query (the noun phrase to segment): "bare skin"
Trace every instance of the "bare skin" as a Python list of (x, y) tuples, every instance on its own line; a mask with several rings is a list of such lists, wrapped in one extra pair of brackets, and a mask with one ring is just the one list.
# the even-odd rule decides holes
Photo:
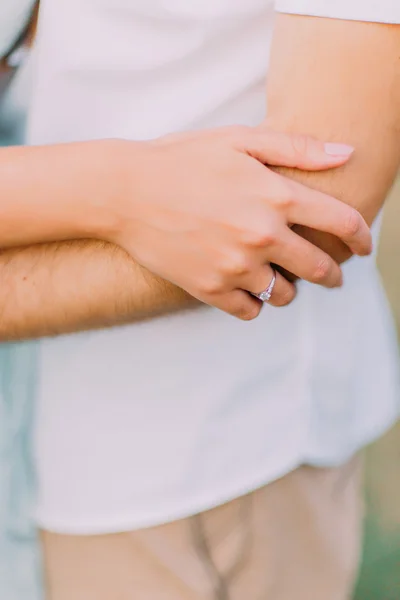
[[(382, 205), (398, 168), (400, 143), (398, 102), (400, 93), (399, 60), (400, 28), (283, 16), (278, 19), (272, 63), (269, 92), (270, 120), (286, 131), (309, 131), (324, 140), (333, 135), (340, 141), (347, 140), (356, 147), (354, 159), (344, 168), (327, 173), (311, 173), (306, 175), (297, 170), (283, 170), (287, 176), (329, 193), (339, 195), (343, 201), (358, 208), (371, 223)], [(133, 543), (131, 535), (84, 537), (59, 535), (47, 532), (43, 536), (46, 572), (50, 600), (63, 600), (72, 596), (76, 600), (107, 600), (115, 594), (115, 576), (118, 580), (119, 600), (129, 600), (138, 590), (132, 590), (132, 571), (129, 558)], [(346, 249), (333, 238), (318, 235), (316, 241), (340, 261), (349, 257)], [(153, 589), (152, 600), (159, 600), (168, 592), (164, 589)], [(91, 557), (96, 556), (96, 569), (90, 569), (94, 562), (88, 556), (88, 547)], [(301, 233), (308, 237), (315, 236), (302, 228)], [(346, 77), (339, 76), (345, 65)], [(307, 44), (302, 43), (307, 35)]]
[[(280, 173), (335, 196), (358, 209), (370, 224), (383, 203), (398, 166), (398, 99), (398, 64), (395, 59), (398, 42), (398, 27), (318, 20), (318, 32), (315, 19), (296, 17), (279, 17), (274, 47), (269, 89), (269, 124), (277, 129), (297, 133), (310, 131), (319, 139), (349, 140), (356, 150), (346, 168), (318, 173), (284, 167), (274, 168)], [(117, 250), (114, 245), (85, 240), (65, 245), (59, 243), (2, 252), (0, 260), (0, 276), (4, 283), (0, 297), (0, 339), (6, 340), (49, 335), (128, 322), (160, 313), (160, 296), (165, 295), (165, 312), (193, 305), (193, 300), (178, 288), (146, 273), (123, 252)], [(88, 224), (77, 209), (71, 206), (71, 196), (82, 202), (85, 190), (91, 190), (90, 172), (97, 182), (100, 173), (89, 165), (85, 173), (74, 170), (75, 178), (69, 174), (68, 182), (75, 182), (74, 194), (65, 194), (63, 203), (59, 188), (50, 186), (50, 195), (58, 194), (60, 213), (53, 219), (34, 219), (26, 206), (18, 214), (27, 216), (28, 230), (11, 226), (2, 232), (4, 244), (76, 237), (101, 237), (105, 232), (107, 217), (105, 211), (85, 212), (93, 216)], [(249, 268), (248, 254), (235, 252), (231, 263), (224, 260), (225, 273), (211, 273), (202, 290), (187, 287), (191, 294), (228, 310), (245, 319), (256, 317), (261, 307), (254, 299), (231, 286), (237, 270)], [(294, 227), (295, 231), (322, 248), (339, 262), (351, 257), (351, 251), (334, 237), (299, 224)], [(9, 170), (10, 182), (19, 181), (32, 186), (22, 149), (13, 149), (13, 170)], [(336, 268), (325, 259), (308, 272), (312, 280), (328, 284)], [(295, 292), (280, 279), (281, 293), (274, 293), (273, 302), (279, 306), (292, 300)], [(319, 45), (324, 59), (302, 51), (304, 36)], [(83, 249), (89, 259), (77, 286), (76, 263)], [(309, 147), (308, 138), (291, 138), (293, 148), (299, 155)], [(269, 281), (265, 266), (263, 274), (245, 286), (254, 291)], [(296, 79), (287, 75), (293, 71), (290, 56), (296, 54), (302, 58)], [(149, 266), (166, 277), (165, 266), (156, 265), (157, 256), (147, 257)], [(350, 30), (367, 49), (362, 53), (356, 53), (351, 41)], [(133, 243), (126, 231), (121, 234), (121, 243), (134, 254)], [(47, 164), (48, 157), (40, 154), (46, 150), (35, 149), (38, 158), (31, 163)], [(103, 181), (108, 198), (114, 201), (117, 185), (110, 189)], [(343, 62), (348, 64), (346, 79), (337, 79)], [(230, 276), (230, 295), (221, 294), (221, 280), (225, 286)], [(63, 295), (55, 293), (55, 280), (62, 281)], [(343, 32), (343, 42), (338, 49), (333, 41)], [(325, 72), (337, 73), (321, 86)], [(168, 272), (171, 279), (184, 287), (176, 273)], [(142, 247), (137, 251), (146, 263), (147, 249)], [(302, 85), (307, 73), (313, 76), (309, 86)], [(94, 308), (91, 293), (96, 288), (98, 303)], [(97, 158), (103, 152), (100, 145), (92, 155)], [(368, 63), (373, 77), (364, 77)], [(60, 150), (64, 164), (69, 151)], [(39, 224), (48, 230), (31, 232)], [(126, 181), (119, 170), (115, 180)], [(289, 100), (295, 93), (298, 101), (292, 105)], [(18, 177), (18, 162), (25, 177)], [(17, 207), (15, 195), (7, 195)], [(110, 298), (110, 282), (116, 295)], [(286, 273), (295, 269), (286, 263)], [(236, 273), (236, 281), (247, 277)], [(43, 193), (42, 185), (37, 187), (38, 195)], [(37, 311), (37, 306), (46, 307), (46, 311)], [(327, 106), (326, 112), (319, 109), (320, 105)], [(85, 287), (87, 280), (91, 282), (91, 289)], [(291, 43), (280, 43), (287, 38)], [(382, 93), (390, 88), (391, 94)], [(7, 239), (12, 231), (13, 240)]]
[[(275, 262), (304, 279), (329, 287), (341, 286), (341, 270), (332, 258), (291, 231), (291, 223), (307, 225), (339, 236), (353, 252), (363, 255), (371, 251), (370, 232), (361, 215), (352, 208), (328, 195), (307, 188), (277, 174), (263, 163), (317, 170), (343, 165), (353, 151), (344, 145), (326, 147), (319, 140), (277, 133), (264, 127), (254, 129), (241, 127), (170, 136), (147, 144), (114, 140), (53, 146), (3, 149), (0, 153), (0, 177), (3, 199), (0, 208), (0, 239), (4, 249), (0, 257), (0, 337), (2, 341), (57, 334), (143, 319), (159, 313), (165, 295), (164, 312), (193, 304), (192, 297), (243, 319), (255, 318), (261, 310), (261, 303), (247, 292), (258, 293), (269, 285), (272, 275), (268, 262)], [(295, 297), (295, 287), (279, 275), (271, 302), (277, 306), (288, 304)], [(81, 241), (48, 244), (5, 250), (6, 246), (56, 240), (68, 240), (80, 237)], [(109, 242), (100, 244), (87, 238), (97, 238)], [(165, 280), (177, 285), (176, 293)], [(306, 151), (297, 151), (302, 144)]]
[[(319, 190), (326, 191), (358, 209), (369, 224), (373, 223), (384, 202), (396, 176), (400, 161), (400, 114), (398, 108), (400, 104), (400, 26), (281, 15), (277, 20), (268, 85), (269, 124), (286, 132), (299, 133), (306, 131), (317, 137), (329, 136), (336, 141), (345, 140), (356, 148), (352, 161), (337, 172), (306, 173), (278, 167), (278, 172)], [(295, 226), (296, 231), (342, 262), (350, 257), (348, 250), (337, 238), (302, 227)], [(293, 55), (299, 56), (293, 69)], [(310, 52), (307, 48), (318, 48), (318, 52)], [(307, 85), (303, 84), (303, 77), (307, 77)], [(291, 101), (294, 93), (297, 101)]]

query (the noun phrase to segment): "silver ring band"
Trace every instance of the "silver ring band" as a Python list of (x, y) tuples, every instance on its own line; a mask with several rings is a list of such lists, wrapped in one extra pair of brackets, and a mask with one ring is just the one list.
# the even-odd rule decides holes
[(255, 296), (259, 299), (264, 302), (268, 302), (271, 298), (275, 285), (276, 281), (276, 271), (272, 268), (273, 274), (273, 275), (270, 283), (266, 289), (259, 293), (253, 295)]

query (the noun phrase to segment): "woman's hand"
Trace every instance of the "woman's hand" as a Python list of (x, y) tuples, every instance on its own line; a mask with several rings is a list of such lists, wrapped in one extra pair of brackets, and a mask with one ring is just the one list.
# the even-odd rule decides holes
[[(134, 259), (154, 273), (174, 283), (202, 301), (245, 320), (253, 319), (260, 313), (262, 303), (250, 294), (263, 292), (273, 278), (270, 263), (274, 263), (308, 281), (328, 287), (340, 286), (342, 282), (341, 269), (330, 256), (292, 231), (290, 226), (297, 224), (333, 234), (339, 238), (357, 255), (370, 254), (372, 247), (369, 228), (359, 213), (340, 201), (285, 178), (269, 169), (267, 165), (295, 167), (304, 170), (324, 170), (342, 165), (350, 158), (353, 149), (342, 145), (325, 144), (310, 138), (277, 133), (263, 128), (232, 127), (203, 132), (194, 132), (168, 136), (152, 142), (124, 142), (126, 185), (123, 199), (113, 205), (115, 228), (107, 237), (128, 251)], [(295, 287), (279, 274), (270, 303), (279, 307), (290, 303), (295, 295)]]

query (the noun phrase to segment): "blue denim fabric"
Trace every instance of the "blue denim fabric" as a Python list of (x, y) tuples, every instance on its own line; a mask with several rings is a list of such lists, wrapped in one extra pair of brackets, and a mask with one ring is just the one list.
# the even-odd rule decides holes
[(0, 598), (7, 600), (40, 600), (42, 596), (40, 556), (36, 531), (32, 518), (33, 495), (35, 487), (30, 448), (33, 419), (36, 372), (36, 342), (22, 344), (5, 344), (0, 347)]
[[(34, 411), (34, 401), (37, 372), (37, 342), (14, 344), (0, 344), (0, 599), (5, 600), (43, 600), (43, 589), (41, 576), (40, 553), (36, 531), (32, 517), (33, 498), (35, 491), (31, 449), (31, 439)], [(19, 142), (17, 137), (9, 131), (7, 137), (0, 132), (0, 145)]]

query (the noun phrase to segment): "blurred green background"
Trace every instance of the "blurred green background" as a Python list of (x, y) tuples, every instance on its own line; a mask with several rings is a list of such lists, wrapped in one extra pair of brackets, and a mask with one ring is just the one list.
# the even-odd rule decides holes
[[(367, 455), (366, 498), (367, 520), (366, 524), (364, 562), (355, 600), (400, 600), (400, 424), (381, 440), (370, 448)], [(379, 252), (379, 265), (382, 276), (395, 316), (399, 333), (400, 333), (400, 181), (397, 182), (387, 203)]]

